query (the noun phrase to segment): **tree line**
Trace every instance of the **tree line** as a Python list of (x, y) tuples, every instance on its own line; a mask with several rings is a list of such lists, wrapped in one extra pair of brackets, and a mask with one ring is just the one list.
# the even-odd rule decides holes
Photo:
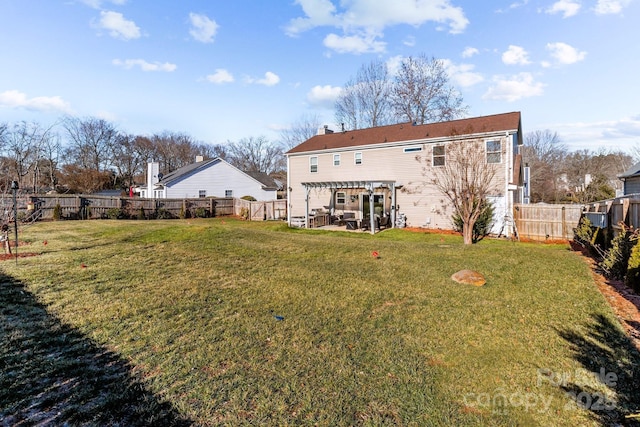
[(159, 162), (161, 172), (167, 173), (194, 162), (197, 155), (207, 159), (220, 157), (244, 171), (259, 171), (274, 175), (283, 174), (286, 166), (283, 156), (283, 146), (262, 136), (243, 138), (236, 142), (229, 141), (225, 144), (208, 144), (195, 139), (187, 133), (168, 131), (146, 135), (134, 135), (117, 129), (114, 124), (104, 119), (93, 117), (84, 118), (65, 116), (54, 125), (46, 127), (37, 123), (24, 121), (0, 124), (0, 191), (8, 191), (12, 181), (17, 181), (20, 189), (26, 192), (90, 193), (111, 189), (127, 189), (131, 186), (145, 182), (146, 166), (149, 161)]
[(570, 152), (557, 133), (550, 130), (537, 130), (525, 134), (523, 153), (524, 164), (530, 167), (530, 194), (532, 203), (586, 203), (613, 198), (616, 194), (616, 190), (621, 188), (622, 182), (616, 177), (633, 165), (634, 159), (632, 155), (619, 150), (612, 150), (600, 149), (596, 151), (585, 149)]

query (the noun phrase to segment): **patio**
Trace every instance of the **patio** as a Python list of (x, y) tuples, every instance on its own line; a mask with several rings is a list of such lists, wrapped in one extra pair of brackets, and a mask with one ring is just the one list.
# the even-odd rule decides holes
[[(312, 228), (332, 226), (340, 229), (344, 228), (350, 231), (368, 231), (373, 234), (378, 230), (394, 226), (396, 213), (396, 189), (400, 187), (395, 181), (337, 181), (305, 182), (301, 183), (306, 193), (306, 208), (305, 216), (290, 217), (290, 225), (299, 227)], [(325, 198), (321, 206), (311, 206), (310, 195), (311, 190), (329, 197), (328, 204)], [(316, 198), (314, 204), (319, 202)]]

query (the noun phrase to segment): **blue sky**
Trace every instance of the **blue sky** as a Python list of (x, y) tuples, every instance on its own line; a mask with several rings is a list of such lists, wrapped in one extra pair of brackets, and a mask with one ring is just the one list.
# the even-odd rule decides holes
[(460, 90), (472, 116), (521, 110), (524, 133), (542, 128), (557, 131), (569, 149), (630, 149), (640, 145), (640, 29), (640, 0), (527, 0), (479, 2), (475, 0), (179, 0), (0, 0), (0, 122), (34, 121), (48, 126), (65, 114), (100, 117), (114, 122), (120, 130), (135, 134), (150, 134), (167, 130), (187, 133), (201, 141), (214, 144), (262, 135), (277, 142), (280, 131), (306, 115), (317, 115), (334, 128), (333, 102), (343, 86), (362, 64), (378, 58), (394, 66), (402, 57), (426, 54), (446, 62), (452, 83)]

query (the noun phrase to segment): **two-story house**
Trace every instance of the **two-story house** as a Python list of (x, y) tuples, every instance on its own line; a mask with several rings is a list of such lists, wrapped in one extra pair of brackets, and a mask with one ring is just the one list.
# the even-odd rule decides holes
[(447, 147), (452, 141), (474, 143), (484, 148), (487, 163), (497, 164), (497, 171), (494, 178), (497, 189), (490, 199), (494, 206), (494, 230), (507, 235), (511, 234), (513, 205), (522, 201), (522, 169), (520, 149), (523, 142), (520, 112), (501, 114), (421, 125), (406, 123), (349, 131), (331, 131), (325, 125), (316, 135), (287, 152), (288, 180), (287, 188), (289, 223), (295, 218), (304, 218), (304, 223), (308, 228), (313, 211), (329, 211), (333, 217), (345, 214), (353, 215), (356, 219), (369, 221), (375, 216), (389, 217), (390, 225), (452, 229), (452, 214), (444, 197), (431, 182), (434, 169), (447, 163)]

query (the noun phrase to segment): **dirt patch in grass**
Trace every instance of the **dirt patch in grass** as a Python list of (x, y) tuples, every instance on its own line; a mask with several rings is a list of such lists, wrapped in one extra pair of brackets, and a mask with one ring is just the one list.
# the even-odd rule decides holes
[[(12, 254), (0, 254), (0, 261), (13, 260), (17, 257), (15, 253)], [(28, 257), (37, 256), (38, 254), (31, 252), (19, 252), (17, 255), (18, 258), (23, 258)]]
[[(5, 252), (0, 254), (0, 261), (12, 260), (16, 260), (16, 255), (15, 244), (11, 241), (11, 245), (13, 253), (9, 254)], [(36, 256), (39, 254), (32, 252), (23, 252), (20, 250), (18, 250), (17, 258), (24, 258), (29, 257)], [(19, 242), (18, 249), (29, 245), (29, 243), (25, 242)]]

